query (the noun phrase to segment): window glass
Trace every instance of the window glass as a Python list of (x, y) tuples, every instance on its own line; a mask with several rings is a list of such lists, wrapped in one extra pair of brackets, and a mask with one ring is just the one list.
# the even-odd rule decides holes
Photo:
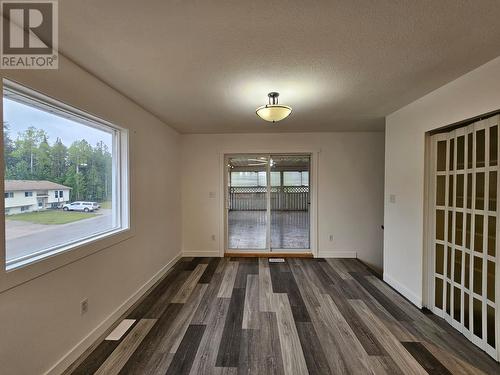
[(239, 171), (235, 172), (231, 172), (231, 187), (247, 187), (266, 186), (266, 172), (264, 171), (257, 172), (253, 171)]
[[(52, 254), (62, 248), (96, 236), (120, 228), (122, 219), (119, 213), (117, 188), (119, 159), (116, 149), (121, 131), (84, 115), (37, 93), (35, 99), (30, 97), (31, 91), (20, 88), (11, 88), (4, 82), (3, 104), (4, 124), (4, 178), (5, 190), (19, 192), (15, 199), (5, 199), (5, 209), (6, 256), (7, 268), (26, 264), (47, 254)], [(74, 212), (72, 202), (79, 199), (99, 202), (102, 208), (97, 212)], [(23, 236), (18, 236), (19, 226), (23, 226)], [(5, 192), (4, 197), (9, 198), (11, 193)]]
[(272, 171), (270, 172), (271, 182), (271, 186), (281, 186), (281, 174), (280, 172)]
[(283, 172), (283, 181), (284, 179), (283, 185), (286, 186), (308, 186), (309, 184), (309, 172), (307, 171), (287, 171)]

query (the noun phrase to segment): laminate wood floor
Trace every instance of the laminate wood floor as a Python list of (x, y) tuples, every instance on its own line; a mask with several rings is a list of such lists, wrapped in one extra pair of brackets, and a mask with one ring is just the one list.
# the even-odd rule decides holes
[(352, 259), (319, 259), (287, 258), (285, 263), (269, 263), (266, 258), (184, 258), (124, 317), (135, 321), (119, 340), (104, 340), (96, 345), (95, 349), (75, 363), (67, 372), (75, 374), (332, 374), (500, 374), (500, 366), (441, 319), (420, 311), (376, 277), (359, 261)]

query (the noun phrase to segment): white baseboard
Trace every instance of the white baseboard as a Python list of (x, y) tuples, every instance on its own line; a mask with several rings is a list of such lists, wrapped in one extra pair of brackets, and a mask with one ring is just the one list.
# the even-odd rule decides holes
[(396, 290), (411, 302), (419, 308), (421, 309), (422, 307), (422, 298), (418, 296), (413, 292), (386, 273), (384, 273), (383, 276), (383, 280), (393, 288)]
[(179, 253), (159, 271), (135, 292), (121, 305), (115, 310), (103, 321), (82, 340), (75, 346), (54, 365), (45, 373), (48, 375), (52, 375), (61, 374), (75, 361), (97, 340), (110, 328), (114, 325), (119, 318), (136, 302), (159, 280), (164, 276), (181, 257), (182, 253)]
[(214, 250), (216, 251), (183, 251), (182, 254), (183, 257), (220, 257), (220, 254), (218, 250)]
[(344, 251), (324, 250), (320, 250), (318, 256), (318, 257), (323, 258), (357, 258), (357, 252), (355, 251)]

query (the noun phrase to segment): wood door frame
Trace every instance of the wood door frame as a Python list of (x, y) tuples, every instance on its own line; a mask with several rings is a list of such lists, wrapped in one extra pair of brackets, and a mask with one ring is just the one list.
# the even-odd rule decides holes
[(425, 144), (424, 192), (424, 209), (423, 252), (423, 268), (422, 289), (423, 293), (422, 298), (422, 306), (432, 310), (434, 295), (434, 282), (432, 279), (433, 276), (434, 260), (432, 248), (435, 235), (434, 217), (433, 219), (434, 212), (435, 180), (435, 176), (433, 172), (433, 162), (436, 152), (430, 133), (425, 133)]
[[(225, 161), (227, 156), (256, 154), (283, 155), (305, 154), (310, 155), (310, 188), (309, 192), (310, 196), (310, 249), (291, 249), (289, 253), (311, 253), (314, 257), (318, 257), (318, 167), (320, 150), (290, 148), (292, 149), (279, 149), (275, 150), (261, 149), (237, 149), (239, 150), (228, 149), (219, 151), (219, 239), (219, 256), (223, 257), (226, 252), (231, 253), (235, 253), (234, 249), (227, 249), (227, 228), (226, 205), (226, 193), (225, 188), (226, 174)], [(283, 249), (276, 249), (279, 253), (283, 254)], [(267, 249), (259, 252), (267, 253)]]

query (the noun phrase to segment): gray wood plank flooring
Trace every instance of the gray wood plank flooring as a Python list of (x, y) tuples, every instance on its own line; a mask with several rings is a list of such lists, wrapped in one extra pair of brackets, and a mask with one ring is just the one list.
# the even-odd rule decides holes
[(352, 259), (327, 259), (287, 258), (285, 263), (268, 263), (267, 258), (182, 258), (169, 272), (125, 317), (138, 320), (118, 341), (103, 340), (68, 369), (69, 374), (280, 374), (500, 374), (500, 366), (438, 317), (419, 310), (372, 273), (359, 261)]

